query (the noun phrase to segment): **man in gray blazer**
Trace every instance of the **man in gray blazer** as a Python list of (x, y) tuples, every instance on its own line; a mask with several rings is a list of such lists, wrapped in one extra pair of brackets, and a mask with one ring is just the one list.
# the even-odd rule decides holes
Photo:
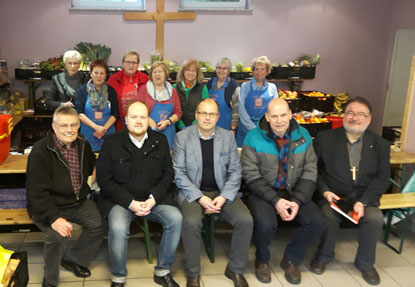
[(192, 126), (177, 134), (173, 150), (173, 165), (175, 173), (175, 180), (179, 193), (179, 202), (183, 215), (182, 239), (186, 256), (186, 265), (187, 287), (193, 287), (200, 286), (200, 252), (202, 219), (205, 214), (217, 214), (220, 218), (234, 226), (228, 265), (225, 271), (225, 276), (233, 281), (236, 287), (249, 286), (242, 274), (247, 264), (248, 258), (248, 251), (253, 229), (253, 221), (248, 209), (237, 195), (242, 177), (237, 147), (233, 133), (216, 126), (219, 116), (219, 107), (214, 99), (205, 99), (200, 102), (195, 112), (197, 124)]

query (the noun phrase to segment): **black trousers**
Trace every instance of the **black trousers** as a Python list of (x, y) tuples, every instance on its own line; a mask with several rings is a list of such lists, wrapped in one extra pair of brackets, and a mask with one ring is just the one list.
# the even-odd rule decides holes
[(61, 210), (61, 216), (70, 222), (78, 224), (82, 226), (82, 233), (76, 241), (72, 241), (67, 237), (63, 237), (50, 227), (40, 222), (34, 222), (46, 235), (44, 246), (44, 276), (48, 283), (57, 286), (59, 285), (59, 270), (62, 259), (64, 257), (82, 266), (87, 267), (101, 244), (103, 239), (103, 229), (101, 216), (94, 202), (90, 200), (85, 200), (80, 206)]
[[(381, 233), (383, 224), (383, 217), (382, 213), (378, 207), (365, 207), (364, 216), (359, 221), (358, 243), (359, 247), (355, 259), (355, 266), (360, 270), (368, 270), (372, 268), (375, 262), (376, 247), (377, 241)], [(321, 209), (328, 223), (327, 229), (322, 234), (320, 244), (318, 248), (317, 256), (321, 261), (328, 262), (334, 259), (335, 251), (335, 239), (339, 229), (340, 222), (343, 220), (348, 220), (333, 210), (325, 199), (323, 200)]]
[[(285, 256), (287, 256), (289, 260), (298, 265), (303, 260), (309, 246), (318, 239), (321, 233), (326, 227), (326, 222), (318, 207), (311, 201), (300, 207), (297, 215), (293, 221), (299, 223), (300, 225), (298, 232), (294, 235), (292, 240), (285, 249)], [(276, 210), (272, 204), (261, 199), (253, 195), (249, 195), (248, 200), (248, 206), (254, 218), (254, 232), (253, 237), (256, 248), (256, 260), (261, 263), (268, 263), (270, 258), (269, 246), (271, 241), (274, 236), (277, 229), (277, 215)]]

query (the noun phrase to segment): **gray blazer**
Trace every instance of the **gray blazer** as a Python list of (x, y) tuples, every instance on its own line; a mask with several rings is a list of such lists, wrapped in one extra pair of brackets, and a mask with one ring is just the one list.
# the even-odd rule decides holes
[[(180, 132), (176, 136), (173, 148), (173, 165), (175, 173), (175, 182), (179, 192), (179, 200), (180, 204), (185, 198), (188, 202), (192, 202), (203, 196), (200, 187), (203, 169), (201, 145), (197, 126), (193, 125)], [(234, 134), (226, 130), (219, 127), (215, 127), (214, 144), (214, 169), (215, 179), (221, 196), (225, 197), (228, 201), (233, 201), (239, 190), (242, 176), (240, 161)]]

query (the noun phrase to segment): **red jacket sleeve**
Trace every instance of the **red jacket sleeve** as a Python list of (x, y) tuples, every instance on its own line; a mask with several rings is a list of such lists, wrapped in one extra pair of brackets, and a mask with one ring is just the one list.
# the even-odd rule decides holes
[(154, 105), (154, 101), (148, 93), (146, 87), (146, 85), (144, 85), (139, 89), (138, 96), (138, 100), (144, 102), (148, 109), (149, 115), (151, 114)]

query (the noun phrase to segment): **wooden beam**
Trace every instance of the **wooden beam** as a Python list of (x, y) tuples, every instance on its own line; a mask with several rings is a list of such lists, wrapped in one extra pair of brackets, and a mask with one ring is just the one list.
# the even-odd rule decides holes
[[(405, 147), (410, 127), (410, 112), (414, 103), (413, 100), (414, 95), (415, 75), (415, 56), (412, 56), (412, 60), (410, 69), (410, 73), (408, 86), (405, 106), (402, 124), (402, 130), (400, 140), (402, 145), (401, 149), (405, 151)], [(412, 130), (415, 125), (413, 124)]]

